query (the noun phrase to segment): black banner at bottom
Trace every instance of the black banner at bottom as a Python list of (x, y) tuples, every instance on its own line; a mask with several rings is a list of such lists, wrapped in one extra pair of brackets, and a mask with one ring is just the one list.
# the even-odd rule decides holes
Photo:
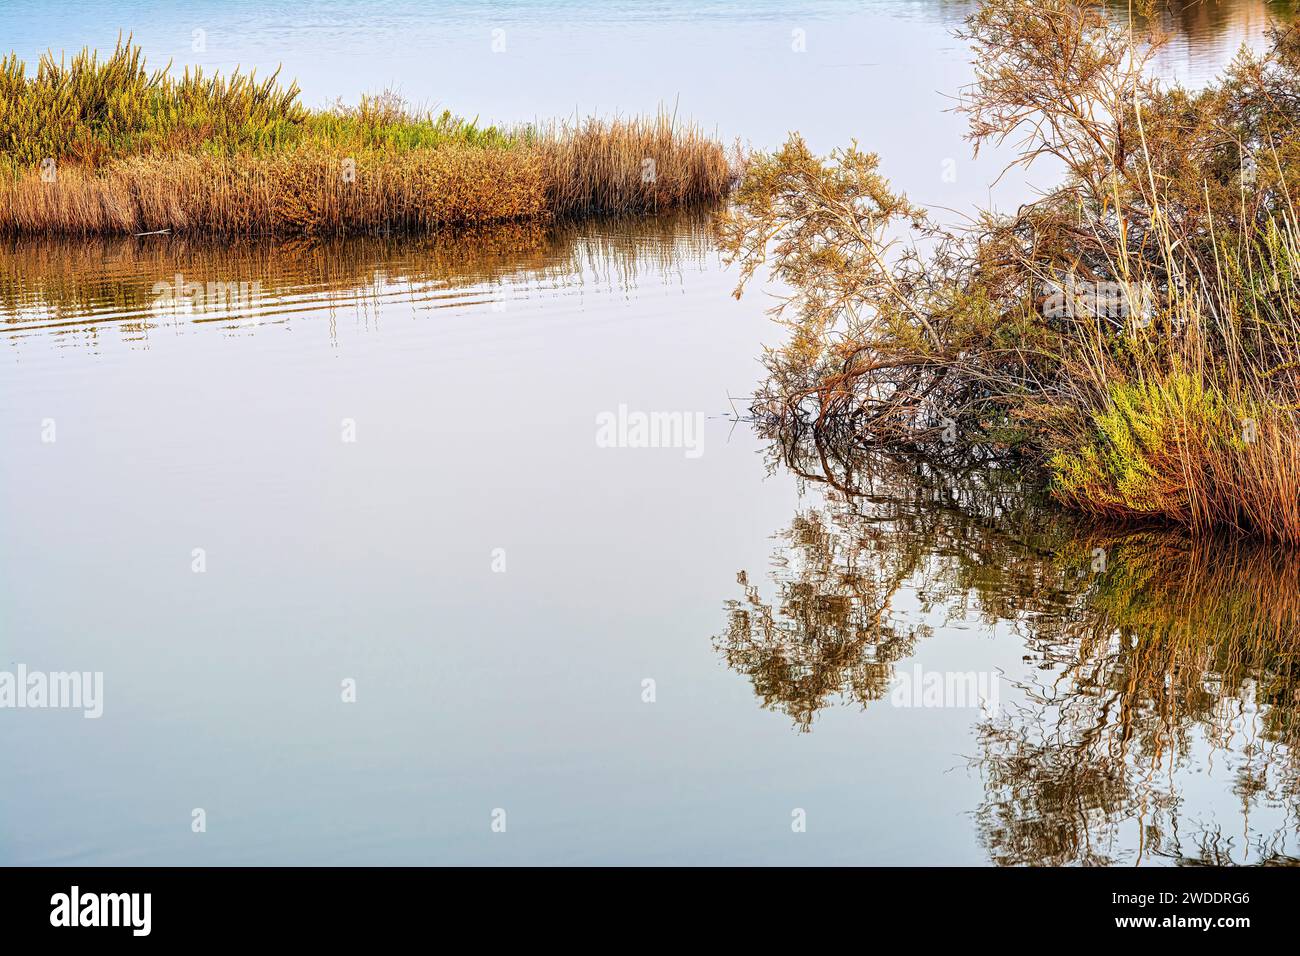
[(171, 943), (279, 939), (330, 943), (400, 941), (427, 927), (473, 930), (484, 942), (516, 937), (539, 943), (557, 931), (573, 939), (596, 929), (656, 934), (672, 929), (771, 944), (773, 935), (825, 929), (831, 938), (876, 935), (870, 924), (882, 921), (925, 944), (946, 940), (1006, 939), (1005, 933), (1053, 932), (1077, 939), (1130, 935), (1199, 934), (1227, 940), (1254, 930), (1281, 932), (1292, 924), (1296, 878), (1286, 870), (1176, 869), (1018, 870), (963, 869), (541, 869), (301, 868), (12, 868), (0, 870), (6, 940), (75, 936), (80, 944), (150, 938)]

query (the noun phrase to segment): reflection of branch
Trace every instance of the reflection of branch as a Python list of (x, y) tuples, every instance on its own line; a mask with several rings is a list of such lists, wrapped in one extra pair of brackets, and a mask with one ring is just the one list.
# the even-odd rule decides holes
[[(1051, 759), (1025, 745), (1008, 754), (1005, 737), (992, 730), (982, 731), (980, 764), (988, 773), (988, 806), (1004, 803), (1010, 793), (1035, 805), (1048, 802), (1052, 793), (1079, 783), (1053, 762), (1056, 754), (1070, 754), (1068, 765), (1118, 766), (1126, 782), (1129, 806), (1152, 805), (1156, 813), (1144, 825), (1145, 840), (1158, 855), (1171, 856), (1168, 834), (1178, 834), (1173, 779), (1157, 779), (1157, 767), (1168, 751), (1172, 769), (1191, 754), (1196, 728), (1205, 745), (1241, 759), (1263, 757), (1265, 769), (1238, 786), (1244, 813), (1258, 800), (1294, 799), (1297, 783), (1295, 708), (1300, 681), (1294, 663), (1300, 647), (1295, 596), (1300, 577), (1300, 555), (1236, 541), (1199, 542), (1145, 532), (1106, 541), (1109, 565), (1087, 588), (1074, 614), (1037, 617), (1029, 638), (1053, 665), (1052, 693), (1026, 693), (1037, 713), (1034, 723), (1051, 720)], [(1087, 830), (1113, 830), (1131, 811), (1094, 816), (1095, 801), (1084, 800), (1075, 811), (1057, 803), (1037, 810), (1058, 814), (1057, 826), (1076, 828), (1080, 846)], [(1230, 726), (1254, 688), (1263, 689), (1269, 701), (1262, 721), (1273, 746), (1260, 749), (1253, 737), (1235, 738)], [(1016, 846), (1028, 856), (1008, 856), (1003, 862), (1043, 862), (1033, 850), (1032, 833), (1013, 838), (1002, 830), (1022, 823), (985, 814), (981, 819), (991, 851)], [(1206, 843), (1203, 856), (1210, 860), (1223, 859), (1220, 848)], [(1045, 727), (1031, 735), (1025, 723), (1023, 740), (1050, 739)], [(1259, 844), (1255, 859), (1277, 855)], [(1090, 862), (1081, 853), (1056, 862)]]
[[(1181, 866), (1200, 867), (1218, 867), (1240, 865), (1240, 861), (1233, 857), (1235, 837), (1223, 835), (1220, 827), (1216, 826), (1198, 832), (1194, 841), (1195, 847), (1192, 854), (1184, 853), (1180, 840), (1175, 838), (1170, 846), (1158, 848), (1156, 854)], [(1300, 866), (1300, 856), (1285, 850), (1288, 834), (1284, 831), (1277, 831), (1266, 836), (1261, 834), (1248, 843), (1249, 855), (1253, 858), (1248, 865), (1256, 866)], [(1243, 859), (1247, 854), (1243, 851)]]
[[(745, 597), (733, 607), (730, 629), (715, 642), (733, 668), (750, 678), (763, 707), (787, 712), (801, 731), (810, 731), (817, 711), (837, 697), (860, 706), (884, 696), (896, 664), (925, 632), (891, 619), (891, 604), (900, 592), (915, 593), (923, 608), (976, 607), (987, 621), (1013, 621), (1041, 674), (1018, 685), (1024, 702), (1007, 717), (979, 725), (977, 766), (985, 782), (985, 800), (975, 815), (990, 855), (999, 863), (1112, 863), (1132, 852), (1183, 859), (1177, 847), (1182, 798), (1176, 789), (1179, 770), (1216, 752), (1243, 765), (1234, 788), (1243, 808), (1243, 832), (1254, 833), (1250, 808), (1284, 801), (1300, 809), (1300, 553), (1238, 539), (1191, 539), (1176, 533), (1081, 525), (1072, 517), (1041, 507), (1014, 482), (985, 467), (956, 478), (946, 464), (869, 455), (859, 447), (795, 441), (774, 445), (773, 459), (827, 489), (825, 506), (797, 516), (779, 537), (777, 596), (769, 605), (744, 575)], [(1254, 835), (1248, 852), (1256, 860), (1286, 861), (1293, 822), (1274, 835)], [(1141, 837), (1132, 844), (1121, 841), (1121, 825), (1138, 826)], [(1240, 733), (1241, 714), (1258, 709), (1248, 733)], [(1216, 860), (1219, 850), (1207, 835), (1203, 855)]]
[(836, 694), (862, 706), (884, 696), (892, 677), (892, 663), (910, 652), (914, 636), (897, 632), (885, 622), (892, 598), (916, 569), (915, 557), (878, 578), (859, 573), (860, 553), (872, 544), (865, 538), (846, 540), (822, 527), (820, 515), (796, 518), (786, 536), (790, 550), (805, 555), (798, 572), (781, 580), (779, 600), (770, 605), (762, 601), (758, 587), (746, 584), (744, 602), (729, 602), (730, 622), (727, 633), (714, 641), (732, 667), (749, 676), (765, 708), (780, 709), (791, 717), (801, 731), (809, 730), (816, 713)]

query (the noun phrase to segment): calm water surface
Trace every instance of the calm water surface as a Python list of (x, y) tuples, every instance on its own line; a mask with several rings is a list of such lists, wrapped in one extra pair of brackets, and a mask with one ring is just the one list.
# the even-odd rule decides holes
[[(758, 381), (761, 346), (777, 339), (758, 289), (737, 302), (711, 243), (708, 212), (393, 241), (220, 245), (162, 237), (89, 243), (19, 241), (0, 247), (0, 669), (103, 671), (104, 716), (57, 710), (0, 710), (0, 863), (1260, 863), (1300, 858), (1296, 613), (1300, 560), (1289, 552), (1078, 525), (985, 469), (962, 475), (776, 447), (732, 416)], [(859, 138), (916, 201), (956, 210), (1022, 201), (1032, 184), (1012, 176), (988, 192), (1005, 156), (971, 161), (948, 97), (970, 78), (965, 49), (948, 35), (965, 7), (941, 3), (376, 3), (336, 0), (309, 8), (261, 3), (11, 4), (0, 13), (0, 38), (20, 54), (106, 43), (132, 29), (153, 61), (285, 69), (313, 104), (387, 86), (491, 120), (651, 110), (666, 102), (724, 134), (769, 147), (797, 128), (820, 150)], [(1193, 83), (1262, 31), (1268, 8), (1244, 2), (1186, 14), (1160, 68)], [(598, 447), (596, 416), (620, 408), (703, 414), (702, 452)], [(159, 300), (156, 286), (175, 279), (244, 290), (201, 309)], [(932, 675), (969, 677), (977, 693), (932, 707)], [(192, 809), (207, 811), (207, 833), (191, 832)], [(507, 833), (491, 832), (494, 809), (507, 811)], [(492, 30), (505, 30), (506, 52), (491, 52)]]

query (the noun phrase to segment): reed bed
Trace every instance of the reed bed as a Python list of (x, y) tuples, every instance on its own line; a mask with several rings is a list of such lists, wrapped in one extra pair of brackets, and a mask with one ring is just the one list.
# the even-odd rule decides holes
[(575, 125), (558, 124), (545, 128), (537, 138), (536, 147), (542, 155), (548, 207), (558, 215), (583, 215), (595, 213), (619, 213), (669, 207), (719, 199), (727, 194), (736, 164), (716, 142), (696, 126), (678, 124), (674, 117), (662, 113), (653, 118), (618, 119), (610, 121), (591, 120)]
[(434, 111), (413, 109), (392, 94), (364, 97), (359, 104), (315, 112), (300, 106), (297, 87), (238, 73), (228, 77), (146, 70), (140, 51), (127, 40), (103, 61), (87, 50), (67, 63), (46, 56), (31, 77), (15, 55), (0, 61), (0, 233), (88, 235), (161, 231), (240, 235), (339, 235), (642, 211), (716, 200), (727, 193), (733, 178), (733, 161), (718, 141), (670, 116), (502, 128)]
[(3, 187), (3, 229), (8, 232), (82, 235), (160, 231), (209, 233), (227, 235), (343, 234), (529, 219), (547, 215), (541, 158), (527, 151), (451, 146), (442, 148), (350, 159), (307, 146), (279, 152), (228, 157), (188, 154), (128, 158), (99, 171), (69, 170), (60, 173), (58, 183), (43, 182), (39, 174), (19, 176)]

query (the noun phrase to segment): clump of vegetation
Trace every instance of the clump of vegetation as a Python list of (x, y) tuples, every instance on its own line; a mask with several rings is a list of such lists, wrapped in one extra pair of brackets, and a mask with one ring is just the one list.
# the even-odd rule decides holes
[(140, 48), (119, 41), (114, 53), (102, 62), (96, 53), (86, 50), (67, 62), (45, 55), (31, 77), (15, 53), (0, 59), (0, 157), (10, 173), (49, 159), (93, 168), (110, 160), (145, 153), (197, 150), (228, 153), (246, 149), (271, 149), (291, 142), (301, 134), (307, 114), (298, 101), (298, 86), (281, 87), (276, 73), (260, 82), (251, 74), (236, 73), (227, 78), (187, 70), (178, 79), (167, 69), (148, 72)]
[(1085, 510), (1118, 517), (1164, 517), (1201, 530), (1220, 525), (1300, 543), (1300, 219), (1300, 27), (1275, 29), (1267, 54), (1241, 54), (1217, 81), (1197, 93), (1157, 82), (1146, 68), (1164, 38), (1114, 21), (1100, 5), (1059, 0), (985, 0), (961, 34), (974, 44), (977, 81), (961, 99), (974, 145), (1015, 142), (1019, 165), (1051, 156), (1065, 168), (1063, 183), (1012, 215), (981, 214), (967, 231), (945, 230), (883, 180), (876, 156), (853, 145), (825, 159), (812, 155), (797, 134), (776, 154), (754, 157), (721, 229), (722, 248), (740, 266), (740, 290), (762, 266), (793, 290), (776, 311), (791, 331), (787, 344), (766, 355), (770, 376), (754, 412), (779, 428), (833, 430), (862, 444), (894, 451), (994, 454), (1045, 470), (1057, 499)]
[(86, 50), (67, 63), (45, 56), (32, 76), (14, 54), (0, 61), (0, 232), (90, 234), (167, 230), (241, 235), (338, 234), (647, 210), (721, 198), (730, 186), (733, 169), (718, 141), (670, 116), (505, 129), (441, 112), (413, 109), (393, 94), (363, 97), (359, 104), (315, 112), (300, 105), (298, 86), (243, 73), (209, 77), (198, 71), (147, 70), (139, 48), (126, 41), (104, 60)]

